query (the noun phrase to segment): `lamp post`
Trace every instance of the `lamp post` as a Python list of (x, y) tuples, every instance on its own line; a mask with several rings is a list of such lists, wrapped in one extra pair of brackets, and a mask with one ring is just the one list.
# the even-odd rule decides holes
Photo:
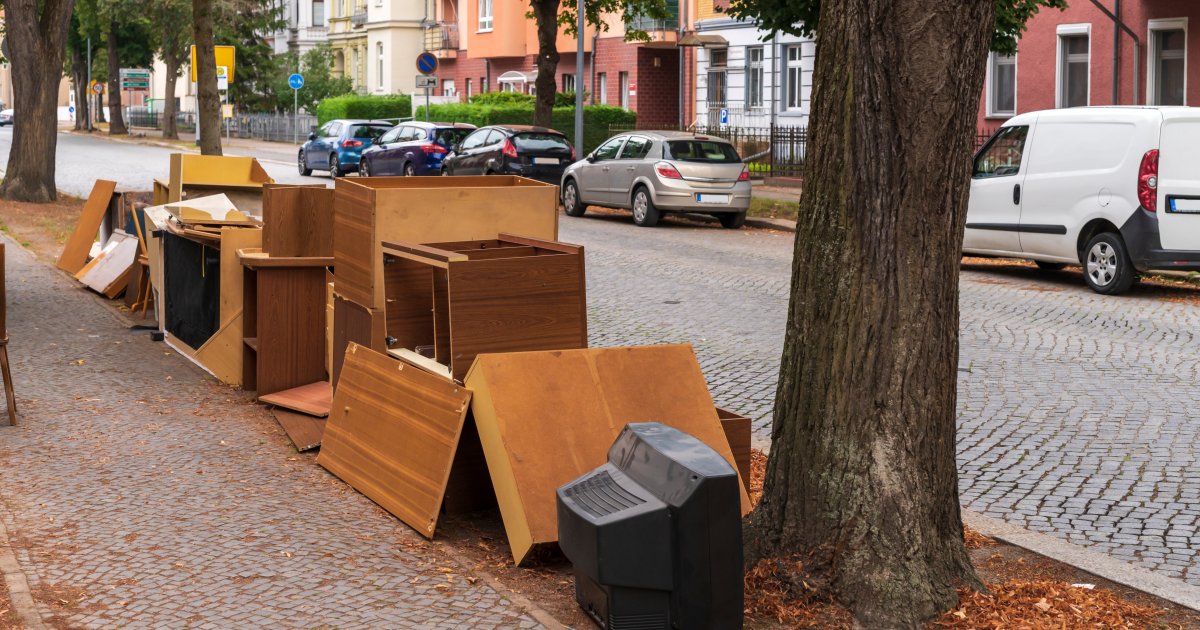
[(582, 158), (584, 154), (583, 132), (584, 126), (584, 98), (583, 89), (585, 38), (586, 15), (585, 10), (585, 0), (578, 0), (577, 41), (575, 85), (575, 149), (577, 158)]

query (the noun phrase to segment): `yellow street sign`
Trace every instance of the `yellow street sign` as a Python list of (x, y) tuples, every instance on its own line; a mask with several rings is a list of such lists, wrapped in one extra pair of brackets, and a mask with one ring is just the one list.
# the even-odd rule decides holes
[(222, 117), (228, 119), (233, 118), (233, 104), (222, 104)]
[[(234, 80), (235, 66), (236, 47), (218, 45), (214, 47), (217, 67), (223, 66), (227, 68), (228, 78), (231, 83)], [(197, 82), (196, 46), (192, 45), (191, 50), (190, 64), (191, 70), (191, 82)]]

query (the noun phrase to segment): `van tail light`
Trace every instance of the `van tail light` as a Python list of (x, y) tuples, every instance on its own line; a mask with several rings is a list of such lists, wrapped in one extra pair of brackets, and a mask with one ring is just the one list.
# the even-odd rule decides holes
[(750, 180), (750, 175), (747, 168), (745, 166), (739, 176), (737, 181), (741, 182)]
[(440, 145), (436, 144), (425, 144), (421, 145), (422, 151), (426, 154), (444, 154), (448, 153), (448, 150)]
[(659, 163), (655, 165), (655, 171), (659, 177), (666, 179), (683, 179), (676, 167), (668, 163)]
[(348, 139), (341, 142), (342, 148), (350, 148), (361, 147), (363, 144), (360, 140)]
[(510, 139), (506, 139), (502, 149), (502, 155), (512, 158), (517, 158), (518, 156), (515, 146)]
[(1151, 212), (1157, 212), (1157, 196), (1159, 157), (1159, 150), (1149, 150), (1144, 155), (1139, 169), (1137, 191), (1139, 201), (1142, 207)]

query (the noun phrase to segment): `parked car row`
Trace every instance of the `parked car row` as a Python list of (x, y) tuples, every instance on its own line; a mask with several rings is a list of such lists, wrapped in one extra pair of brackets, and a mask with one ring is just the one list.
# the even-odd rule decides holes
[(356, 170), (360, 176), (515, 175), (559, 185), (564, 208), (569, 216), (583, 216), (588, 205), (630, 210), (637, 226), (653, 227), (664, 214), (675, 212), (714, 214), (725, 228), (741, 228), (752, 196), (749, 172), (733, 145), (724, 139), (683, 132), (635, 131), (615, 135), (580, 161), (567, 137), (554, 129), (523, 125), (495, 125), (479, 128), (463, 123), (406, 122), (393, 126), (385, 121), (332, 120), (312, 133), (298, 155), (299, 173), (307, 176), (314, 170), (328, 170), (333, 178)]

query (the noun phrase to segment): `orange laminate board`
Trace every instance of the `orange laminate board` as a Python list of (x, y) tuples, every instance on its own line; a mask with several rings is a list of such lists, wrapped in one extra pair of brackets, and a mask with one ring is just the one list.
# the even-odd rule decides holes
[[(515, 561), (521, 565), (535, 545), (557, 542), (556, 488), (605, 463), (609, 448), (627, 422), (657, 421), (691, 434), (718, 452), (736, 469), (736, 463), (692, 348), (686, 345), (651, 346), (491, 354), (479, 354), (464, 383), (473, 391), (472, 410)], [(741, 499), (743, 514), (750, 510), (749, 498), (743, 487)]]
[(82, 211), (74, 230), (57, 262), (58, 268), (72, 274), (79, 272), (85, 265), (92, 244), (95, 240), (116, 186), (116, 182), (107, 180), (97, 180)]
[(317, 462), (321, 465), (426, 537), (432, 538), (472, 395), (465, 387), (351, 342), (348, 346)]
[(327, 420), (300, 413), (296, 413), (282, 408), (274, 408), (272, 413), (298, 451), (303, 452), (320, 446), (325, 426)]
[(332, 385), (326, 381), (320, 381), (258, 397), (260, 402), (318, 417), (328, 417), (332, 402)]

